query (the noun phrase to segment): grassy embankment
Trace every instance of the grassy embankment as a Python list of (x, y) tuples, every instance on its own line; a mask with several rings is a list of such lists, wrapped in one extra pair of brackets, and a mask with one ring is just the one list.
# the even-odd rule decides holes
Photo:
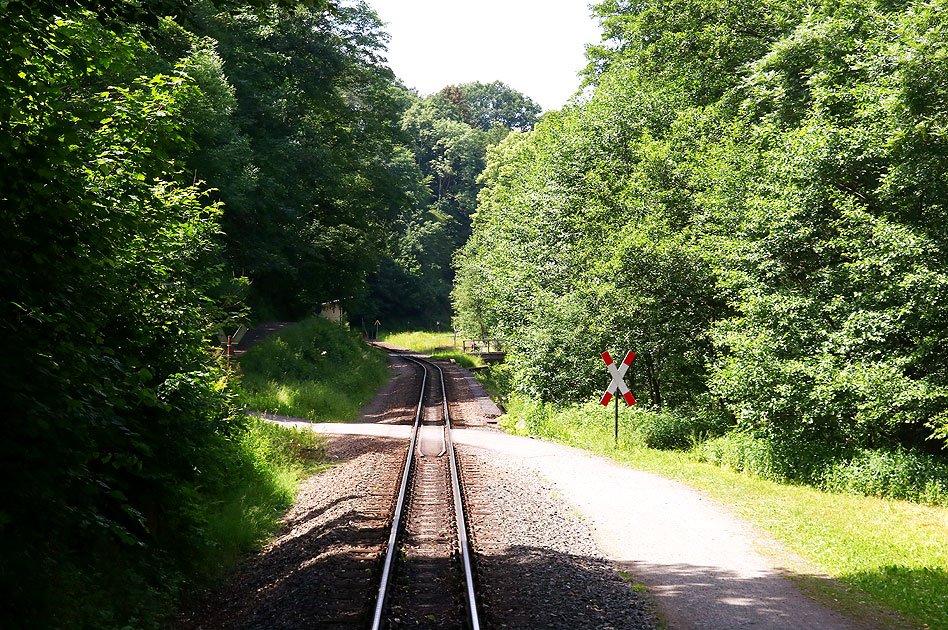
[[(613, 444), (613, 411), (594, 402), (562, 408), (510, 399), (510, 370), (494, 367), (476, 375), (511, 411), (502, 424), (510, 432), (547, 438), (594, 452), (635, 467), (675, 479), (700, 490), (734, 509), (738, 514), (766, 530), (835, 582), (827, 580), (806, 566), (790, 567), (802, 588), (827, 604), (851, 615), (875, 621), (885, 628), (948, 628), (948, 464), (940, 458), (905, 452), (859, 452), (846, 459), (831, 461), (802, 452), (792, 466), (812, 458), (810, 485), (792, 482), (782, 477), (780, 455), (747, 435), (731, 432), (715, 418), (693, 418), (638, 409), (620, 411), (620, 444)], [(386, 338), (390, 343), (422, 352), (436, 351), (439, 345), (452, 346), (453, 336), (428, 333), (404, 333)]]
[(292, 327), (252, 348), (240, 361), (244, 393), (240, 399), (244, 407), (253, 410), (303, 418), (313, 421), (351, 422), (357, 419), (359, 409), (371, 399), (388, 377), (387, 364), (384, 352), (366, 345), (358, 335), (330, 321), (320, 318), (314, 318)]
[[(325, 421), (349, 421), (355, 418), (359, 409), (377, 390), (387, 377), (384, 354), (365, 346), (358, 337), (336, 324), (320, 319), (310, 319), (256, 345), (240, 361), (241, 385), (240, 402), (247, 410), (261, 410)], [(283, 428), (249, 416), (244, 427), (234, 435), (228, 455), (232, 460), (226, 477), (219, 486), (210, 490), (207, 497), (209, 508), (206, 531), (208, 554), (198, 565), (205, 567), (202, 577), (207, 580), (233, 564), (241, 554), (257, 549), (278, 528), (280, 516), (291, 505), (300, 481), (326, 467), (321, 440), (314, 433)]]

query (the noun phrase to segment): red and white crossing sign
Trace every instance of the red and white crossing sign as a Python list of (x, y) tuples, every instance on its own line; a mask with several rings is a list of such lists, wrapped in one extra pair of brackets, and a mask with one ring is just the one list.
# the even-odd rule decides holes
[(636, 402), (628, 387), (624, 381), (624, 377), (631, 363), (636, 356), (634, 352), (629, 351), (619, 368), (615, 365), (611, 356), (607, 350), (601, 355), (606, 364), (612, 378), (611, 382), (600, 402), (602, 405), (607, 406), (618, 389), (629, 406), (636, 404)]

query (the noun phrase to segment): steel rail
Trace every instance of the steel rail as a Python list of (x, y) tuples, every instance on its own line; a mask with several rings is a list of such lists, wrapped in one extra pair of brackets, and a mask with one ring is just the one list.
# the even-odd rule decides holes
[(421, 390), (405, 463), (392, 526), (388, 542), (387, 550), (373, 619), (372, 630), (379, 630), (392, 567), (396, 551), (396, 541), (408, 486), (408, 481), (419, 428), (423, 411), (423, 402), (427, 379), (427, 369), (423, 364), (418, 363), (422, 368), (423, 376)]
[(459, 473), (451, 433), (450, 416), (443, 371), (441, 367), (431, 362), (400, 354), (398, 355), (419, 365), (423, 370), (423, 382), (404, 471), (391, 532), (373, 621), (372, 630), (379, 630), (389, 581), (396, 540), (414, 451), (423, 408), (423, 401), (429, 364), (438, 370), (442, 394), (442, 406), (444, 422), (444, 432), (451, 476), (459, 550), (464, 576), (468, 613), (472, 630), (480, 630), (479, 616), (476, 605), (466, 523), (464, 518)]
[(457, 526), (459, 550), (464, 572), (469, 615), (473, 630), (480, 630), (479, 619), (473, 585), (473, 576), (470, 558), (470, 550), (463, 511), (458, 468), (453, 443), (449, 410), (443, 372), (440, 366), (432, 364), (437, 368), (440, 376), (445, 424), (445, 431), (447, 438), (447, 450), (449, 457)]

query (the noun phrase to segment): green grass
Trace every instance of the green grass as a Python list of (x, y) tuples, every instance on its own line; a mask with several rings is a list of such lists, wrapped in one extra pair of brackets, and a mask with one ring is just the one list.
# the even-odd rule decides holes
[(905, 501), (825, 492), (809, 486), (783, 484), (698, 461), (690, 452), (649, 449), (643, 446), (631, 422), (639, 415), (622, 408), (619, 446), (613, 446), (613, 411), (593, 403), (561, 410), (514, 401), (503, 425), (512, 432), (538, 435), (595, 452), (627, 464), (687, 483), (730, 505), (738, 514), (764, 528), (826, 574), (844, 584), (843, 589), (833, 587), (803, 567), (797, 567), (797, 579), (806, 591), (846, 613), (882, 622), (883, 627), (900, 628), (911, 627), (948, 628), (948, 507), (914, 504)]
[(359, 409), (372, 398), (388, 377), (387, 362), (384, 352), (366, 345), (359, 336), (340, 325), (322, 318), (312, 318), (254, 346), (239, 360), (243, 389), (241, 402), (247, 409), (303, 418), (317, 422), (350, 422), (357, 420)]
[[(300, 482), (307, 477), (327, 468), (322, 438), (311, 432), (281, 427), (255, 417), (249, 417), (234, 432), (222, 447), (221, 457), (226, 471), (205, 490), (206, 515), (205, 536), (208, 542), (205, 553), (195, 560), (197, 579), (207, 581), (235, 563), (242, 555), (257, 549), (273, 535), (285, 510), (291, 506)], [(240, 403), (246, 408), (324, 421), (350, 421), (355, 419), (361, 406), (372, 397), (387, 377), (385, 354), (365, 345), (360, 338), (338, 324), (319, 318), (308, 320), (256, 345), (241, 358), (239, 366), (241, 381)]]
[(383, 334), (379, 340), (403, 348), (411, 349), (424, 354), (432, 354), (436, 352), (442, 352), (459, 351), (459, 346), (455, 346), (454, 333), (439, 333), (419, 331), (411, 332), (391, 333)]
[(410, 349), (420, 353), (429, 355), (434, 358), (453, 359), (457, 364), (467, 368), (485, 365), (479, 357), (464, 353), (459, 346), (454, 346), (454, 333), (439, 333), (414, 331), (408, 332), (385, 334), (381, 336), (380, 340), (402, 348)]
[[(248, 417), (221, 446), (222, 473), (205, 490), (206, 522), (203, 533), (207, 541), (205, 552), (194, 559), (196, 580), (206, 582), (233, 565), (245, 554), (256, 550), (274, 534), (285, 511), (291, 506), (300, 482), (309, 476), (327, 468), (322, 438), (311, 432), (284, 428), (255, 417)], [(388, 375), (384, 353), (365, 345), (359, 337), (338, 324), (314, 317), (252, 347), (240, 360), (240, 402), (245, 408), (324, 421), (350, 421), (356, 418), (360, 407), (375, 394)]]
[(322, 439), (312, 432), (284, 428), (250, 416), (244, 429), (234, 436), (230, 443), (237, 455), (228, 468), (227, 475), (207, 495), (208, 509), (205, 531), (208, 542), (207, 551), (198, 564), (204, 579), (211, 578), (232, 565), (244, 554), (258, 549), (277, 529), (282, 515), (290, 506), (301, 481), (327, 467)]

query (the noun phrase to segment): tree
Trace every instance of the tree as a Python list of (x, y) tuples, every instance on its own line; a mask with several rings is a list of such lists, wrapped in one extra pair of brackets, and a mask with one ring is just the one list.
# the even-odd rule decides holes
[[(488, 85), (478, 84), (450, 86), (425, 99), (415, 99), (402, 115), (401, 128), (405, 133), (417, 167), (413, 177), (429, 190), (425, 196), (413, 188), (414, 207), (403, 211), (396, 224), (396, 231), (390, 242), (390, 253), (373, 279), (372, 301), (363, 307), (369, 317), (384, 316), (390, 321), (409, 320), (416, 325), (433, 326), (435, 322), (447, 322), (451, 316), (449, 293), (455, 280), (452, 259), (455, 253), (469, 238), (471, 221), (480, 188), (478, 178), (484, 167), (484, 157), (489, 145), (502, 139), (512, 129), (506, 125), (532, 125), (533, 115), (540, 110), (527, 98), (499, 82)], [(476, 94), (478, 89), (482, 93), (469, 105), (468, 94)]]
[[(292, 11), (272, 9), (262, 17), (242, 12), (219, 23), (223, 54), (233, 68), (230, 76), (237, 89), (239, 127), (249, 139), (254, 158), (252, 207), (231, 203), (223, 225), (236, 244), (231, 250), (235, 265), (254, 280), (255, 302), (291, 315), (316, 308), (323, 301), (345, 298), (359, 292), (366, 276), (376, 265), (384, 231), (406, 200), (399, 183), (386, 168), (384, 159), (397, 144), (393, 129), (399, 106), (390, 88), (392, 77), (375, 56), (381, 45), (378, 22), (363, 2), (333, 16), (298, 8)], [(245, 28), (249, 19), (255, 28)]]
[[(6, 339), (0, 370), (7, 394), (0, 468), (5, 479), (0, 500), (4, 589), (14, 603), (4, 609), (4, 627), (83, 626), (93, 614), (135, 615), (136, 602), (120, 602), (95, 612), (72, 603), (121, 557), (127, 579), (150, 581), (175, 564), (164, 560), (164, 550), (198, 548), (195, 492), (205, 473), (216, 469), (214, 449), (230, 426), (227, 392), (206, 352), (206, 335), (226, 317), (210, 297), (220, 278), (218, 207), (193, 185), (170, 156), (184, 150), (188, 140), (180, 113), (199, 96), (192, 81), (181, 75), (135, 75), (149, 45), (133, 33), (121, 35), (103, 25), (94, 13), (77, 9), (52, 17), (25, 5), (12, 3), (0, 10), (0, 30), (11, 47), (2, 74), (2, 183), (0, 290), (9, 297), (0, 308), (0, 330)], [(110, 82), (131, 76), (124, 85)]]
[[(843, 448), (896, 445), (932, 448), (928, 436), (945, 439), (948, 393), (944, 360), (933, 348), (945, 346), (946, 195), (944, 129), (946, 84), (943, 57), (943, 2), (885, 5), (859, 0), (805, 8), (798, 3), (771, 2), (754, 10), (742, 4), (698, 1), (603, 2), (595, 7), (605, 27), (605, 44), (591, 51), (591, 97), (544, 119), (535, 130), (490, 152), (471, 240), (458, 259), (459, 284), (453, 294), (461, 323), (513, 339), (512, 359), (527, 384), (525, 393), (552, 401), (592, 396), (591, 363), (568, 357), (617, 340), (643, 351), (631, 374), (649, 393), (644, 402), (674, 406), (724, 405), (742, 425), (785, 445), (817, 440)], [(549, 366), (530, 357), (540, 347), (547, 348)], [(556, 379), (566, 369), (570, 382)]]

